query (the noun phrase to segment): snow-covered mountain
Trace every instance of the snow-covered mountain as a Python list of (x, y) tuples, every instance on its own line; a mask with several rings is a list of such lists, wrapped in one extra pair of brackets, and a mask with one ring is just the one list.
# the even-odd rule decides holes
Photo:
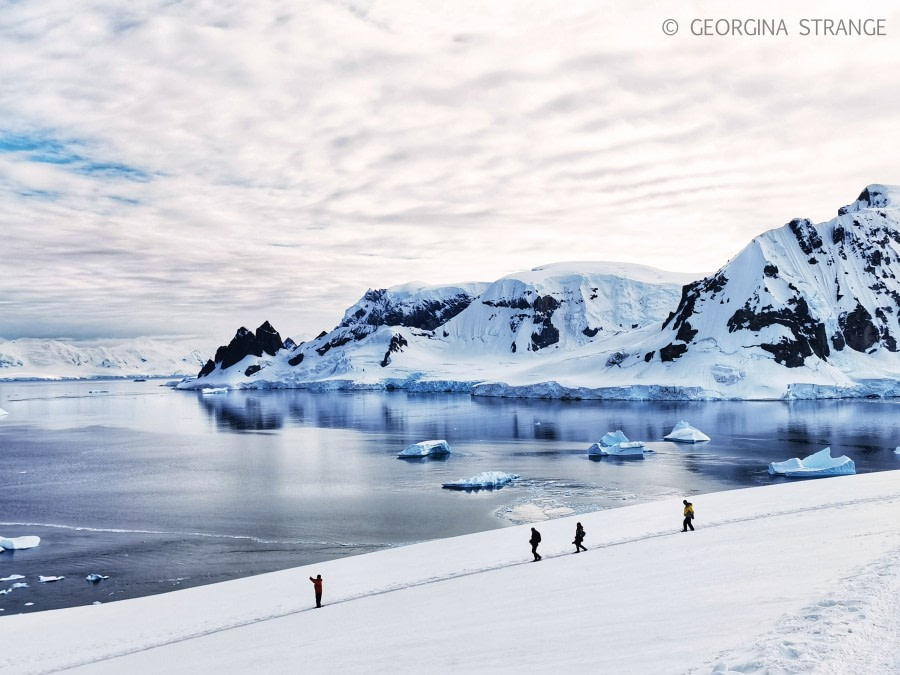
[[(657, 325), (676, 308), (683, 284), (696, 276), (668, 273), (641, 266), (611, 263), (570, 263), (544, 266), (490, 283), (472, 283), (443, 287), (408, 284), (387, 289), (370, 290), (346, 312), (337, 328), (299, 346), (289, 342), (280, 350), (257, 345), (253, 332), (242, 327), (228, 346), (221, 347), (200, 373), (198, 381), (183, 383), (183, 387), (219, 386), (284, 387), (311, 386), (333, 388), (386, 386), (426, 390), (468, 390), (472, 385), (509, 370), (550, 361), (549, 356), (569, 353), (616, 336), (631, 335)], [(255, 335), (274, 331), (266, 322)]]
[(702, 279), (631, 265), (604, 263), (572, 263), (543, 266), (490, 283), (431, 288), (413, 284), (369, 292), (347, 312), (339, 326), (309, 342), (261, 352), (238, 351), (239, 361), (211, 360), (198, 380), (180, 386), (355, 388), (370, 387), (468, 391), (479, 395), (647, 399), (733, 399), (900, 396), (900, 279), (900, 188), (871, 184), (833, 220), (816, 225), (802, 218), (762, 234), (715, 273)]
[(10, 340), (0, 339), (0, 380), (53, 379), (88, 379), (118, 377), (153, 377), (192, 374), (203, 364), (204, 356), (196, 342), (150, 338), (139, 338), (114, 344), (94, 344), (32, 338)]

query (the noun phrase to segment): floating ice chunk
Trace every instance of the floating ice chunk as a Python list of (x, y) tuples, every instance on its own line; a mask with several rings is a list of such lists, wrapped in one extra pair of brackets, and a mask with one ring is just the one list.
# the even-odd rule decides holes
[(227, 394), (229, 390), (227, 387), (221, 387), (211, 388), (207, 387), (200, 390), (202, 395), (212, 395)]
[(0, 417), (8, 415), (8, 412), (0, 408)]
[(895, 449), (894, 453), (896, 454), (900, 454), (900, 446), (899, 446)]
[(707, 435), (690, 425), (687, 421), (681, 420), (675, 425), (673, 429), (668, 435), (664, 436), (665, 440), (680, 442), (694, 443), (698, 442), (709, 441), (710, 439)]
[(40, 537), (36, 536), (25, 536), (13, 538), (7, 538), (0, 536), (0, 549), (15, 550), (26, 549), (35, 547), (40, 544)]
[(499, 488), (519, 478), (519, 474), (511, 474), (495, 471), (486, 471), (478, 474), (470, 478), (448, 483), (441, 484), (443, 488), (460, 490), (489, 489)]
[(768, 472), (773, 475), (783, 475), (787, 477), (821, 477), (843, 475), (852, 475), (856, 473), (854, 461), (845, 455), (835, 458), (831, 457), (831, 450), (829, 446), (820, 451), (808, 456), (804, 459), (794, 458), (781, 462), (769, 463)]
[(601, 440), (601, 443), (594, 443), (588, 450), (589, 456), (604, 456), (643, 457), (643, 453), (644, 443), (639, 441), (627, 441), (618, 443), (611, 445), (603, 445)]
[(588, 450), (589, 456), (643, 456), (643, 449), (644, 443), (639, 441), (631, 442), (621, 430), (617, 430), (614, 432), (607, 432), (598, 442), (591, 445)]
[(442, 456), (451, 454), (451, 450), (446, 440), (429, 440), (410, 445), (398, 454), (398, 457), (411, 457)]
[(620, 430), (616, 430), (615, 432), (607, 432), (600, 440), (600, 445), (610, 447), (622, 443), (626, 443), (630, 441), (625, 434)]
[(15, 583), (10, 586), (10, 591), (11, 589), (22, 588), (29, 588), (29, 584), (24, 582), (18, 582), (16, 583)]
[(65, 576), (46, 576), (40, 575), (38, 581), (42, 583), (54, 582), (65, 579)]
[(86, 580), (93, 583), (96, 583), (102, 580), (110, 578), (108, 576), (102, 575), (95, 573), (93, 573), (86, 576)]
[(15, 580), (22, 579), (26, 578), (22, 575), (16, 574), (14, 574), (7, 577), (1, 578), (0, 577), (0, 582), (12, 581)]

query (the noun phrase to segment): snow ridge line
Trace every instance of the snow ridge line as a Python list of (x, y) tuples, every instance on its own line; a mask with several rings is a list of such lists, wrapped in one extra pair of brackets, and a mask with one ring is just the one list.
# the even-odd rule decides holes
[[(273, 613), (202, 630), (175, 638), (161, 640), (156, 642), (45, 670), (31, 672), (41, 674), (58, 672), (147, 651), (153, 649), (239, 628), (310, 611), (316, 607), (306, 607)], [(475, 569), (465, 569), (458, 572), (407, 583), (399, 584), (343, 597), (326, 604), (330, 606), (408, 589), (526, 564), (533, 564), (531, 560), (517, 560)], [(701, 530), (748, 522), (762, 518), (788, 516), (830, 508), (842, 508), (853, 505), (900, 501), (900, 493), (875, 497), (842, 501), (760, 513), (749, 516), (708, 522)], [(589, 549), (586, 553), (651, 539), (680, 534), (682, 530), (650, 532), (640, 536), (606, 542)], [(553, 559), (574, 555), (571, 551), (544, 555), (542, 559)]]

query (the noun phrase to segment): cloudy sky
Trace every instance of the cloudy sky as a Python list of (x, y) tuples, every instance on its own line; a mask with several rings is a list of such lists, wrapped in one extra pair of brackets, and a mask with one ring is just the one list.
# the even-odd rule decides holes
[[(268, 318), (284, 336), (305, 337), (332, 328), (363, 291), (419, 279), (430, 284), (489, 279), (550, 262), (587, 259), (637, 262), (675, 271), (713, 272), (758, 234), (800, 216), (826, 221), (870, 183), (900, 183), (900, 14), (886, 2), (797, 2), (787, 11), (776, 2), (737, 3), (526, 0), (89, 0), (0, 1), (0, 336), (95, 338), (146, 335), (195, 336), (213, 345), (226, 342), (241, 324), (254, 328)], [(689, 28), (693, 18), (785, 18), (790, 36), (695, 36)], [(799, 36), (800, 17), (885, 18), (886, 37)], [(661, 30), (669, 17), (681, 24), (674, 37)]]

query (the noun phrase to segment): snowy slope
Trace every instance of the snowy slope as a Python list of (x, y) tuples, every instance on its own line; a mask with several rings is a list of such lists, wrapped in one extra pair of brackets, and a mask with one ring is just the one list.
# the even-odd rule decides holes
[(261, 357), (257, 353), (228, 368), (217, 358), (196, 382), (184, 383), (184, 387), (394, 387), (472, 392), (476, 395), (636, 399), (747, 399), (900, 396), (900, 188), (871, 184), (833, 220), (817, 225), (801, 218), (759, 236), (713, 275), (697, 280), (639, 266), (607, 263), (571, 263), (545, 266), (503, 278), (491, 284), (441, 288), (401, 287), (367, 293), (336, 329), (312, 341)]
[(101, 344), (30, 338), (7, 340), (0, 338), (0, 380), (29, 379), (88, 379), (108, 377), (145, 377), (195, 374), (205, 358), (198, 343), (181, 340), (141, 338)]
[[(575, 517), (541, 523), (543, 561), (530, 562), (529, 525), (435, 541), (213, 585), (102, 605), (0, 617), (0, 672), (42, 673), (70, 667), (85, 673), (343, 672), (392, 673), (444, 672), (753, 673), (891, 673), (900, 668), (900, 569), (895, 562), (900, 549), (900, 484), (894, 471), (691, 496), (698, 516), (696, 533), (680, 533), (680, 498), (577, 516), (587, 530), (587, 553), (572, 554)], [(315, 610), (310, 575), (324, 578), (324, 608)]]

